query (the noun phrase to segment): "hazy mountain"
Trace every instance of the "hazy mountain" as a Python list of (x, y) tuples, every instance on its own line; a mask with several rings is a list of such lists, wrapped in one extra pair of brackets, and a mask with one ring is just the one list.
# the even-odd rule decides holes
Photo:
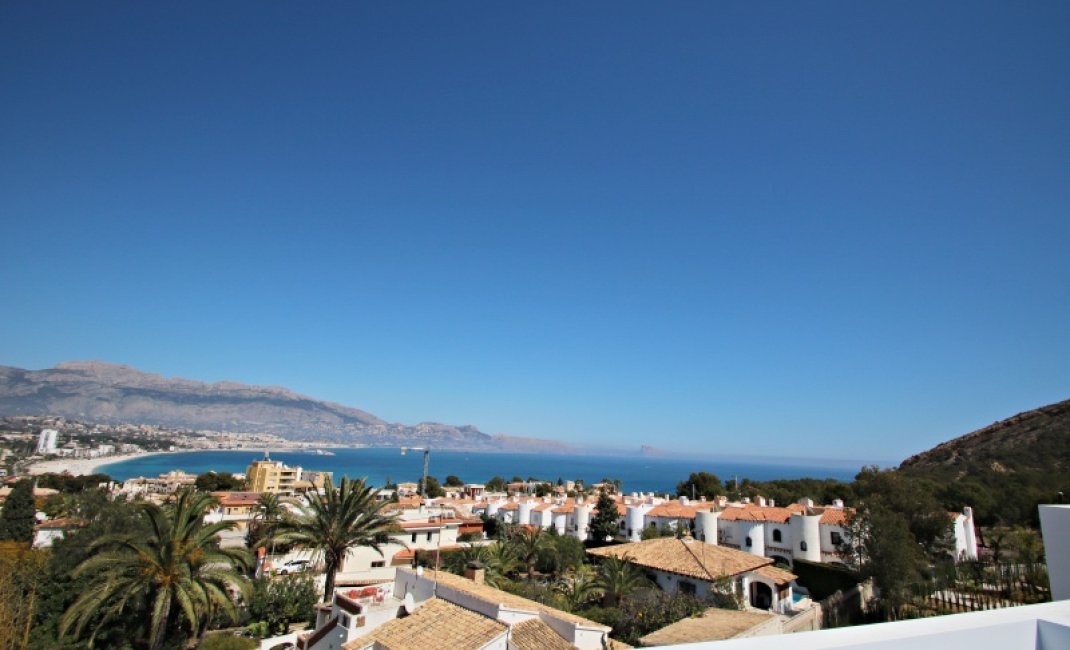
[[(428, 444), (441, 448), (514, 449), (507, 436), (492, 437), (471, 426), (457, 426), (435, 423), (423, 423), (412, 426), (390, 423), (364, 411), (308, 397), (280, 387), (253, 386), (232, 382), (207, 383), (141, 372), (135, 368), (96, 361), (62, 363), (50, 369), (36, 371), (0, 366), (0, 415), (53, 415), (93, 422), (152, 424), (193, 429), (242, 432), (268, 432), (290, 439), (385, 445), (411, 445)], [(527, 441), (518, 447), (531, 449), (536, 441)], [(549, 448), (561, 445), (554, 441), (544, 441)]]

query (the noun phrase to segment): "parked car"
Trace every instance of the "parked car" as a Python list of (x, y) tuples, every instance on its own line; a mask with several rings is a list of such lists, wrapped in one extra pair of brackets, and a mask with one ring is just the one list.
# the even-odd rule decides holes
[(297, 573), (305, 571), (309, 569), (311, 565), (310, 560), (306, 559), (297, 559), (288, 561), (279, 567), (276, 573), (280, 575), (287, 575), (293, 573)]

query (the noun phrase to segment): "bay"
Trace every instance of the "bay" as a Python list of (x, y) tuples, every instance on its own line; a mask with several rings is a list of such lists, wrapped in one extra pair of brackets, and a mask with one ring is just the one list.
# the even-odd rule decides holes
[[(588, 485), (606, 478), (621, 480), (623, 492), (674, 492), (677, 483), (686, 479), (691, 472), (705, 471), (714, 473), (724, 481), (737, 477), (761, 481), (777, 479), (813, 478), (851, 481), (862, 465), (841, 461), (821, 461), (794, 459), (762, 459), (732, 460), (669, 458), (633, 456), (496, 453), (446, 450), (431, 450), (429, 474), (442, 481), (453, 474), (465, 482), (482, 483), (497, 475), (509, 480), (515, 476), (549, 481), (582, 479)], [(330, 448), (334, 455), (318, 455), (305, 451), (272, 451), (269, 458), (308, 470), (333, 471), (336, 483), (343, 476), (366, 479), (375, 486), (390, 482), (418, 482), (422, 470), (423, 452), (412, 451), (403, 456), (398, 448)], [(244, 473), (252, 461), (264, 457), (263, 452), (248, 450), (178, 452), (146, 456), (103, 466), (98, 470), (119, 481), (140, 476), (152, 478), (174, 469), (198, 474), (210, 471)]]

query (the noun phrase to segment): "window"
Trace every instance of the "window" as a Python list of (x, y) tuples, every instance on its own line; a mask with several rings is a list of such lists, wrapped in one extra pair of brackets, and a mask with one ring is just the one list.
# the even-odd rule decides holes
[(782, 542), (782, 534), (780, 530), (778, 529), (774, 529), (772, 535), (773, 541), (776, 542)]
[(801, 541), (800, 544), (800, 550), (803, 551), (807, 551), (807, 545), (805, 541)]
[(385, 560), (380, 560), (378, 561), (372, 561), (371, 564), (371, 568), (381, 568), (385, 567)]
[(431, 541), (432, 539), (432, 532), (427, 532), (426, 537), (426, 541)]
[(745, 540), (745, 544), (748, 548), (752, 547), (752, 540), (750, 536), (747, 536)]
[(680, 593), (691, 595), (694, 595), (696, 592), (696, 585), (690, 581), (681, 580), (678, 584)]
[(842, 544), (843, 540), (841, 535), (839, 532), (831, 531), (831, 541), (834, 546), (838, 546)]
[(411, 542), (414, 543), (417, 541), (417, 533), (412, 533), (411, 536)]

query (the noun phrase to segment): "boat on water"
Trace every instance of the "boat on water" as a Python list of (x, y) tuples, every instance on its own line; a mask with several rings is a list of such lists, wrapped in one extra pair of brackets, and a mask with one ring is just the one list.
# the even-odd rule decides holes
[(319, 456), (332, 456), (336, 455), (335, 452), (327, 450), (319, 449), (311, 449), (307, 452)]

